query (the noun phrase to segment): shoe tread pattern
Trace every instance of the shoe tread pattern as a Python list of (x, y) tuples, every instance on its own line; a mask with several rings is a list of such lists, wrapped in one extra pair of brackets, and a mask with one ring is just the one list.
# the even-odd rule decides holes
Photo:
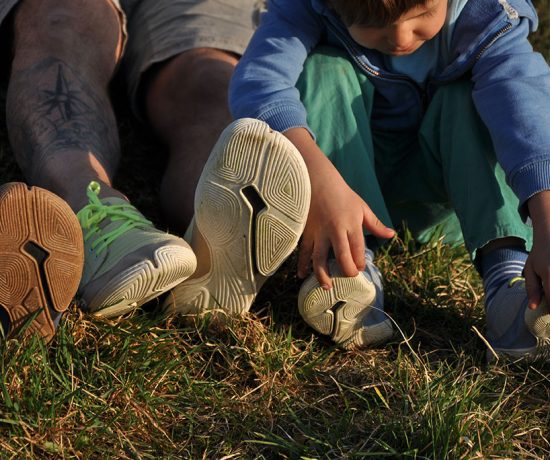
[(306, 323), (318, 332), (331, 337), (337, 344), (347, 349), (352, 349), (365, 347), (388, 340), (393, 334), (391, 320), (387, 319), (376, 325), (364, 327), (363, 322), (369, 313), (375, 300), (376, 292), (374, 284), (361, 272), (356, 277), (348, 277), (342, 276), (341, 271), (334, 260), (329, 260), (329, 269), (332, 275), (333, 288), (329, 290), (322, 289), (316, 278), (312, 275), (304, 282), (300, 290), (298, 300), (299, 311)]
[[(25, 333), (37, 333), (48, 340), (54, 336), (55, 329), (48, 305), (55, 311), (60, 313), (67, 309), (75, 294), (79, 283), (83, 264), (83, 246), (82, 235), (78, 221), (69, 206), (57, 196), (47, 191), (36, 187), (30, 188), (21, 183), (9, 183), (0, 188), (0, 303), (7, 312), (12, 323), (12, 330), (16, 330), (25, 324), (28, 317), (39, 309), (43, 309), (29, 326)], [(29, 244), (46, 257), (40, 261), (27, 248)]]
[(525, 314), (525, 321), (528, 328), (535, 337), (543, 339), (550, 339), (550, 310), (546, 302), (544, 300), (536, 310), (526, 309)]
[[(267, 276), (272, 275), (295, 248), (305, 225), (310, 197), (309, 178), (306, 167), (300, 155), (291, 143), (283, 136), (270, 130), (269, 126), (261, 121), (244, 119), (236, 121), (223, 132), (209, 159), (199, 182), (195, 199), (195, 223), (209, 246), (211, 266), (209, 272), (201, 278), (190, 280), (177, 287), (166, 305), (167, 309), (189, 314), (212, 309), (222, 309), (230, 315), (242, 314), (248, 311), (257, 293)], [(266, 206), (256, 213), (242, 192), (246, 187), (252, 187)]]
[(356, 329), (362, 327), (362, 320), (369, 312), (375, 297), (375, 286), (367, 280), (363, 273), (359, 273), (356, 277), (332, 276), (332, 289), (328, 290), (322, 288), (313, 276), (308, 279), (301, 288), (298, 302), (300, 314), (309, 325), (322, 334), (331, 336), (336, 343), (344, 343), (349, 339)]

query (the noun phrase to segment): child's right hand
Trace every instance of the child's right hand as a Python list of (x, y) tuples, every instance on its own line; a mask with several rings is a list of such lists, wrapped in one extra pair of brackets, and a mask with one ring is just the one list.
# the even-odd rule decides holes
[(532, 310), (536, 309), (541, 302), (544, 295), (548, 305), (550, 305), (550, 195), (550, 191), (542, 191), (532, 196), (527, 202), (533, 228), (533, 246), (526, 263), (524, 271), (527, 292), (529, 301), (528, 305)]
[(331, 247), (344, 276), (356, 276), (359, 270), (363, 270), (365, 263), (364, 252), (365, 246), (363, 228), (378, 237), (387, 238), (394, 236), (395, 232), (381, 223), (365, 202), (345, 182), (337, 170), (319, 148), (306, 130), (302, 128), (294, 128), (284, 133), (300, 151), (308, 168), (312, 189), (310, 209), (299, 252), (298, 267), (298, 276), (305, 277), (311, 264), (319, 284), (326, 289), (331, 289), (332, 283), (328, 269), (328, 257)]

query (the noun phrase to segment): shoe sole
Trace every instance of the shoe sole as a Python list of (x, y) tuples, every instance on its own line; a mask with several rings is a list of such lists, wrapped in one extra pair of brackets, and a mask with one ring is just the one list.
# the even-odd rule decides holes
[[(494, 348), (496, 354), (506, 359), (507, 358), (535, 360), (542, 359), (546, 360), (550, 359), (550, 309), (544, 299), (536, 310), (526, 309), (524, 315), (525, 323), (528, 329), (537, 341), (537, 345), (531, 348), (519, 349), (512, 349)], [(487, 350), (486, 356), (489, 363), (494, 362), (495, 357), (491, 350)]]
[(274, 273), (295, 248), (304, 228), (309, 208), (310, 198), (309, 176), (303, 159), (294, 146), (281, 134), (271, 130), (267, 124), (258, 120), (244, 119), (232, 123), (221, 135), (203, 171), (195, 195), (195, 225), (208, 246), (211, 267), (208, 273), (198, 278), (188, 280), (173, 290), (165, 305), (165, 311), (187, 314), (195, 314), (207, 310), (220, 309), (230, 315), (239, 315), (248, 311), (261, 286), (267, 277)]
[(330, 269), (333, 274), (332, 281), (332, 289), (328, 290), (322, 288), (314, 276), (309, 277), (303, 284), (299, 292), (298, 301), (299, 312), (307, 324), (320, 333), (331, 337), (334, 342), (346, 349), (364, 348), (389, 340), (393, 334), (393, 328), (389, 319), (372, 326), (363, 326), (363, 322), (370, 312), (375, 301), (376, 291), (374, 284), (361, 272), (355, 277), (338, 276), (340, 272), (336, 265), (331, 262)]
[(37, 334), (49, 341), (55, 334), (55, 322), (71, 303), (77, 290), (83, 267), (83, 238), (79, 223), (74, 213), (64, 201), (52, 193), (37, 187), (30, 188), (21, 183), (10, 183), (0, 187), (0, 305), (7, 313), (11, 322), (11, 335), (21, 329), (32, 318), (32, 322), (25, 328), (24, 335)]
[(173, 288), (192, 275), (196, 267), (196, 259), (192, 250), (179, 245), (168, 245), (158, 248), (153, 254), (153, 260), (145, 260), (128, 268), (105, 285), (91, 301), (90, 305), (100, 305), (93, 310), (93, 315), (108, 318), (116, 317), (129, 313)]
[(550, 340), (550, 309), (545, 301), (543, 300), (537, 309), (534, 310), (527, 308), (524, 316), (527, 327), (532, 334), (539, 339), (544, 340)]

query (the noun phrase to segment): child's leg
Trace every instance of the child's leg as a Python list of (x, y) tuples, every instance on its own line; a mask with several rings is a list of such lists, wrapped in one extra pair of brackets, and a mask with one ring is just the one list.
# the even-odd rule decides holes
[(447, 195), (442, 177), (440, 162), (432, 156), (426, 155), (420, 147), (417, 131), (412, 134), (375, 131), (374, 136), (374, 141), (376, 156), (377, 174), (384, 198), (392, 220), (397, 225), (405, 225), (417, 242), (424, 243), (430, 241), (434, 236), (443, 238), (446, 243), (455, 245), (464, 243), (460, 224)]
[(496, 159), (491, 139), (473, 104), (471, 96), (472, 86), (468, 83), (459, 83), (440, 88), (435, 95), (426, 114), (420, 133), (420, 139), (425, 171), (432, 180), (436, 180), (433, 187), (444, 191), (459, 219), (466, 247), (478, 265), (480, 261), (478, 251), (493, 241), (505, 238), (521, 240), (520, 244), (512, 245), (531, 247), (532, 231), (530, 227), (523, 223), (518, 213), (518, 199), (506, 183), (504, 173)]
[[(370, 118), (374, 89), (365, 75), (356, 69), (343, 50), (324, 47), (317, 50), (307, 60), (300, 80), (297, 85), (308, 112), (308, 122), (320, 147), (330, 159), (346, 181), (368, 204), (380, 220), (387, 225), (392, 225), (385, 205), (375, 172), (374, 151), (370, 127)], [(383, 312), (383, 296), (379, 271), (374, 267), (372, 252), (366, 251), (367, 270), (353, 278), (341, 276), (334, 260), (330, 264), (333, 280), (333, 289), (327, 291), (321, 288), (313, 275), (304, 282), (299, 297), (299, 309), (306, 322), (320, 333), (328, 335), (339, 344), (347, 348), (365, 346), (387, 340), (392, 334), (391, 322)]]
[(315, 135), (317, 144), (330, 159), (350, 187), (365, 200), (377, 217), (386, 225), (391, 226), (392, 222), (387, 211), (375, 171), (374, 150), (370, 124), (374, 88), (366, 76), (353, 65), (344, 50), (328, 47), (319, 47), (306, 61), (303, 72), (297, 85), (303, 102), (308, 111), (308, 124)]
[(483, 278), (486, 297), (487, 317), (487, 335), (491, 344), (497, 351), (518, 356), (537, 352), (537, 338), (528, 330), (524, 318), (527, 303), (525, 288), (520, 284), (512, 282), (514, 278), (521, 277), (523, 268), (532, 240), (532, 229), (521, 221), (518, 211), (518, 199), (506, 183), (504, 172), (498, 164), (489, 134), (478, 115), (471, 98), (471, 83), (460, 83), (439, 89), (435, 96), (427, 113), (420, 133), (421, 151), (425, 160), (425, 170), (431, 178), (437, 178), (434, 186), (446, 192), (460, 222), (466, 246)]

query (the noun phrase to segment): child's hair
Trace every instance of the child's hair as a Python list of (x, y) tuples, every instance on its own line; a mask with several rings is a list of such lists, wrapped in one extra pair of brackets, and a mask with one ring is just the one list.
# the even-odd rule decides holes
[(423, 6), (432, 0), (326, 0), (327, 4), (334, 9), (346, 26), (359, 25), (369, 27), (384, 27), (394, 22), (405, 13), (418, 6)]

